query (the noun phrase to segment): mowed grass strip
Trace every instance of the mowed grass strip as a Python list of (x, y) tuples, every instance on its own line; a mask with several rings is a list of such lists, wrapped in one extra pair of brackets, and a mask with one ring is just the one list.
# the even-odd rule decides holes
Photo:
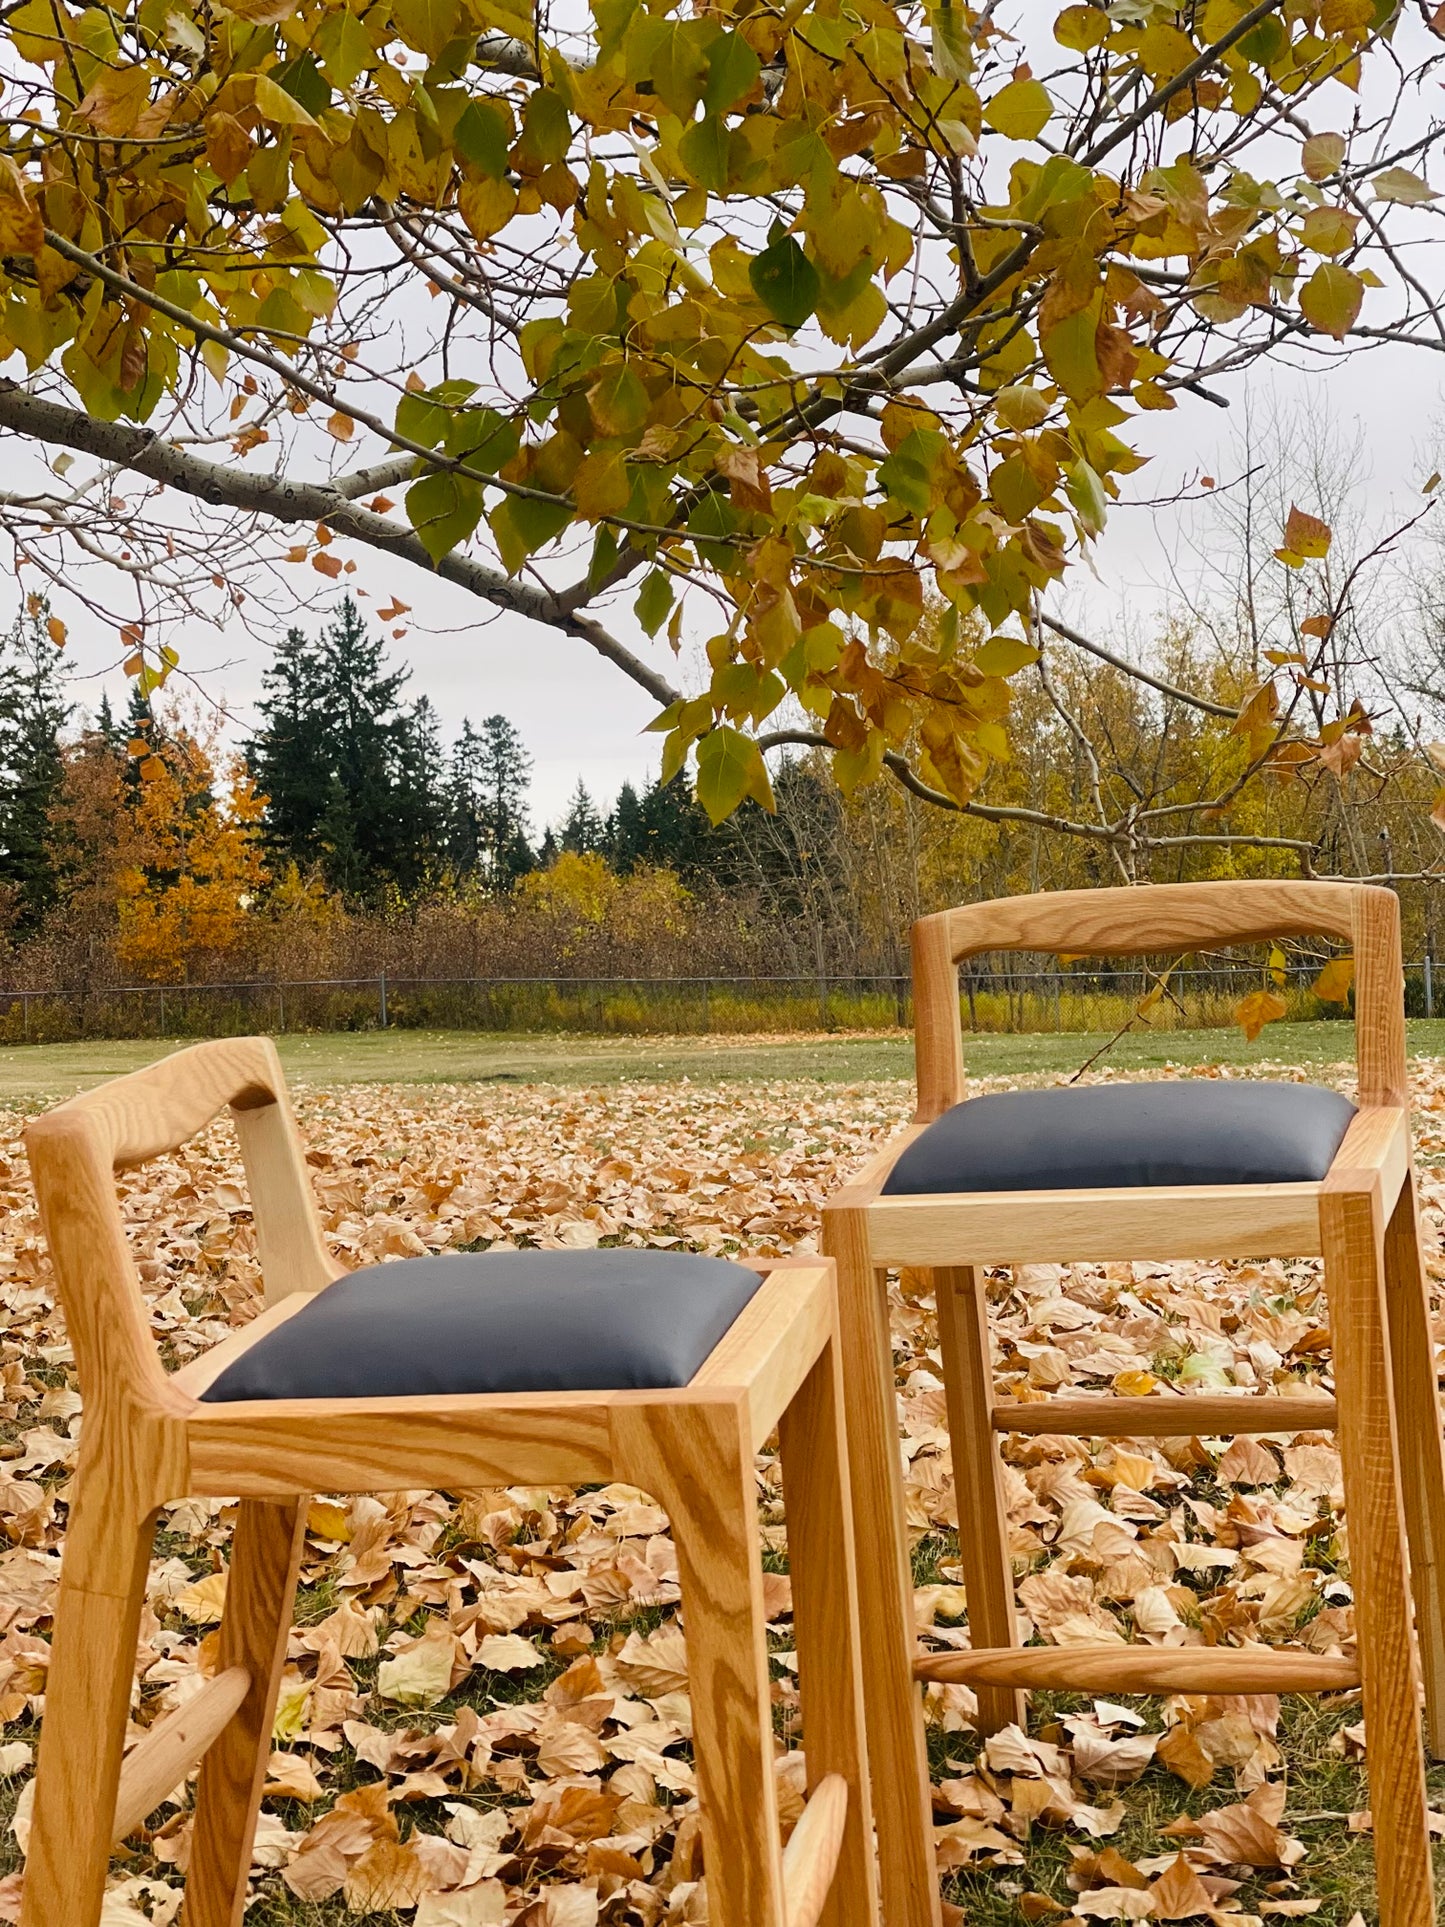
[[(912, 1078), (913, 1052), (909, 1033), (666, 1037), (378, 1030), (359, 1032), (282, 1035), (277, 1042), (289, 1079), (316, 1086), (534, 1083), (567, 1086), (683, 1080), (700, 1083), (802, 1078), (833, 1082)], [(1129, 1071), (1178, 1067), (1291, 1065), (1304, 1068), (1347, 1061), (1353, 1057), (1353, 1028), (1348, 1022), (1322, 1021), (1270, 1026), (1251, 1044), (1235, 1029), (1135, 1031), (1113, 1041), (1095, 1068)], [(194, 1040), (154, 1038), (11, 1047), (0, 1051), (0, 1103), (27, 1108), (59, 1099), (156, 1060)], [(1110, 1043), (1108, 1033), (964, 1034), (965, 1061), (971, 1074), (984, 1078), (1070, 1074)], [(1408, 1046), (1415, 1056), (1445, 1055), (1445, 1019), (1408, 1022)]]

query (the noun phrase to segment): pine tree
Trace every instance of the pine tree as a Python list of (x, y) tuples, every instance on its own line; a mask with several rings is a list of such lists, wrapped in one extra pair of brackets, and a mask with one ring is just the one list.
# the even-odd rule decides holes
[(630, 874), (644, 857), (645, 831), (643, 803), (632, 783), (625, 780), (620, 790), (609, 824), (610, 857), (613, 865), (620, 873)]
[(0, 879), (17, 929), (32, 930), (57, 897), (57, 882), (50, 854), (50, 816), (61, 786), (64, 766), (60, 736), (75, 707), (66, 698), (67, 662), (46, 631), (44, 606), (20, 616), (0, 643)]
[(446, 836), (446, 768), (437, 713), (429, 698), (423, 694), (403, 720), (399, 743), (395, 804), (398, 821), (405, 826), (406, 836), (398, 845), (393, 858), (392, 878), (408, 896), (432, 880), (440, 867)]
[(288, 633), (265, 677), (266, 695), (260, 706), (264, 725), (247, 749), (256, 786), (267, 798), (266, 831), (273, 855), (305, 869), (319, 866), (329, 886), (351, 897), (373, 897), (390, 886), (409, 894), (423, 883), (433, 867), (440, 831), (440, 750), (431, 705), (404, 708), (401, 695), (411, 670), (386, 664), (384, 642), (370, 633), (354, 600), (347, 596), (314, 644), (296, 629)]
[(452, 753), (450, 787), (451, 822), (450, 847), (453, 860), (460, 874), (474, 876), (488, 889), (502, 893), (533, 866), (526, 801), (533, 763), (517, 730), (505, 716), (493, 714), (475, 731), (466, 718)]
[(265, 725), (248, 746), (248, 761), (257, 789), (266, 797), (265, 834), (268, 849), (279, 859), (294, 861), (303, 871), (320, 863), (323, 853), (322, 824), (332, 801), (332, 748), (323, 660), (317, 647), (300, 629), (292, 627), (276, 647), (272, 663), (262, 678), (266, 694), (258, 706)]
[(559, 840), (563, 850), (579, 854), (586, 854), (604, 851), (608, 843), (607, 826), (580, 776), (576, 788), (570, 801), (567, 815), (564, 819)]

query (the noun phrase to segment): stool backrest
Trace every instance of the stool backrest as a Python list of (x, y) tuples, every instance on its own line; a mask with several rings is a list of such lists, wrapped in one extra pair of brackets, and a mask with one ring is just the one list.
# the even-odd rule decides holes
[(1361, 1105), (1405, 1105), (1407, 1096), (1399, 901), (1388, 888), (1342, 881), (1247, 879), (1044, 893), (995, 899), (920, 918), (912, 932), (919, 1121), (931, 1121), (965, 1095), (958, 965), (973, 954), (996, 951), (1051, 951), (1090, 955), (1135, 955), (1301, 936), (1321, 936), (1352, 944), (1355, 958), (1355, 1017), (1359, 1096)]
[(90, 1424), (97, 1406), (164, 1400), (166, 1373), (157, 1353), (116, 1193), (115, 1173), (178, 1149), (229, 1106), (235, 1120), (252, 1201), (268, 1305), (296, 1290), (316, 1291), (343, 1270), (326, 1251), (278, 1055), (266, 1037), (203, 1042), (73, 1098), (32, 1122), (24, 1136)]

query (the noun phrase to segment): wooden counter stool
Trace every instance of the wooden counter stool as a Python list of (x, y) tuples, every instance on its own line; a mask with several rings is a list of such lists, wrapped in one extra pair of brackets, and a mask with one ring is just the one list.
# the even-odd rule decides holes
[[(188, 1927), (239, 1927), (310, 1493), (624, 1481), (649, 1491), (670, 1513), (681, 1577), (706, 1875), (714, 1927), (876, 1927), (876, 1903), (832, 1265), (816, 1257), (756, 1268), (683, 1254), (622, 1250), (430, 1256), (343, 1273), (325, 1251), (276, 1052), (266, 1039), (203, 1043), (70, 1101), (29, 1127), (29, 1151), (85, 1402), (79, 1465), (72, 1483), (21, 1917), (25, 1927), (96, 1927), (110, 1852), (201, 1762), (184, 1918)], [(178, 1148), (228, 1105), (235, 1116), (252, 1197), (268, 1307), (250, 1326), (172, 1376), (157, 1359), (117, 1200), (114, 1172)], [(181, 1497), (241, 1495), (216, 1675), (122, 1759), (146, 1578), (158, 1508)], [(784, 1852), (780, 1846), (753, 1456), (776, 1426), (780, 1430), (810, 1800)]]
[[(1388, 1927), (1431, 1927), (1434, 1918), (1419, 1705), (1422, 1674), (1430, 1752), (1445, 1756), (1445, 1479), (1433, 1338), (1422, 1272), (1410, 1151), (1398, 903), (1389, 890), (1345, 883), (1251, 881), (1056, 893), (980, 903), (923, 919), (913, 928), (918, 1097), (917, 1120), (824, 1210), (824, 1248), (837, 1257), (883, 1905), (890, 1927), (926, 1927), (938, 1917), (921, 1721), (913, 1679), (962, 1681), (975, 1687), (984, 1732), (1021, 1716), (1026, 1687), (1147, 1692), (1313, 1691), (1363, 1684), (1381, 1921)], [(1105, 1646), (1019, 1646), (997, 1444), (998, 1433), (1132, 1437), (1263, 1432), (1336, 1427), (1348, 1515), (1359, 1663), (1304, 1654)], [(1323, 1088), (1245, 1079), (1193, 1080), (1004, 1093), (965, 1100), (957, 964), (983, 951), (1157, 954), (1309, 934), (1354, 944), (1358, 1109)], [(1324, 1255), (1336, 1396), (1053, 1397), (1043, 1403), (994, 1401), (982, 1266), (1041, 1262)], [(889, 1265), (931, 1271), (936, 1295), (972, 1650), (916, 1660), (884, 1278)]]

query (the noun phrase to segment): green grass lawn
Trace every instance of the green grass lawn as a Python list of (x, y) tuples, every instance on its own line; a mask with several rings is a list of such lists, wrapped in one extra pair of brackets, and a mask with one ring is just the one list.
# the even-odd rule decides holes
[[(517, 1082), (568, 1085), (642, 1080), (707, 1082), (812, 1077), (834, 1082), (911, 1077), (913, 1044), (908, 1034), (791, 1036), (779, 1038), (593, 1036), (390, 1030), (284, 1036), (277, 1041), (289, 1077), (317, 1085)], [(1324, 1064), (1353, 1056), (1353, 1029), (1344, 1022), (1274, 1024), (1252, 1045), (1233, 1029), (1134, 1032), (1118, 1040), (1102, 1061), (1122, 1069), (1146, 1070), (1168, 1064)], [(0, 1103), (20, 1105), (61, 1097), (152, 1061), (181, 1046), (179, 1041), (145, 1039), (0, 1049)], [(1078, 1068), (1107, 1040), (1103, 1033), (964, 1036), (969, 1071), (982, 1076), (1059, 1073)], [(1445, 1054), (1445, 1019), (1408, 1023), (1409, 1048), (1417, 1055)]]

